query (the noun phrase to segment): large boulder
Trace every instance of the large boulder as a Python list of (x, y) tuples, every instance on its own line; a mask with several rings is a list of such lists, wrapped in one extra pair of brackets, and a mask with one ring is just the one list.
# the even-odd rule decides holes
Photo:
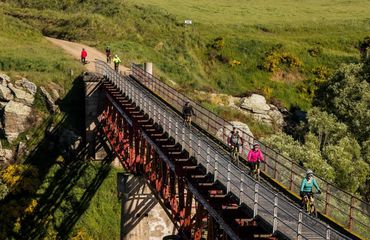
[(0, 85), (0, 100), (3, 101), (9, 101), (13, 99), (14, 97), (11, 90), (8, 87), (1, 84)]
[(255, 119), (270, 125), (273, 125), (281, 127), (285, 124), (283, 115), (277, 107), (271, 104), (267, 104), (266, 99), (261, 95), (256, 94), (252, 94), (250, 97), (242, 98), (240, 102), (240, 108), (245, 115), (249, 115)]
[(23, 90), (19, 89), (15, 87), (10, 83), (8, 85), (9, 88), (13, 93), (15, 97), (15, 101), (26, 104), (26, 105), (30, 106), (33, 104), (34, 100), (34, 95)]
[(19, 134), (25, 131), (29, 126), (29, 117), (32, 111), (31, 107), (19, 102), (12, 101), (5, 105), (3, 118), (4, 128), (5, 135), (9, 142), (13, 141), (17, 138)]
[(32, 95), (35, 95), (37, 91), (37, 86), (32, 82), (25, 78), (20, 79), (22, 80), (17, 80), (15, 84), (18, 86), (22, 87), (24, 89)]
[(253, 112), (254, 113), (264, 114), (268, 111), (270, 110), (270, 106), (267, 103), (265, 98), (261, 95), (256, 94), (252, 94), (250, 97), (246, 97), (241, 99), (240, 107), (243, 109), (245, 109)]
[(10, 81), (10, 77), (7, 75), (3, 73), (0, 73), (0, 84), (4, 86), (8, 86), (7, 85)]

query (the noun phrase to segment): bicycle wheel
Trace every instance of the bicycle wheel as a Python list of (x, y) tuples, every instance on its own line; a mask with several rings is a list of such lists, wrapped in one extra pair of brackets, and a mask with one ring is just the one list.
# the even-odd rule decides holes
[(312, 204), (312, 206), (310, 208), (310, 216), (315, 217), (313, 218), (317, 218), (317, 212), (316, 208), (314, 204)]

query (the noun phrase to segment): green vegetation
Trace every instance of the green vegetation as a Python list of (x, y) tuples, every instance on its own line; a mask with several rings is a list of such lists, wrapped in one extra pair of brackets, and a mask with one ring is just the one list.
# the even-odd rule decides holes
[[(27, 159), (18, 159), (17, 164), (12, 164), (0, 170), (0, 239), (104, 239), (106, 235), (113, 239), (119, 239), (120, 205), (116, 195), (116, 179), (117, 169), (111, 169), (109, 162), (98, 164), (92, 164), (80, 158), (76, 158), (71, 161), (60, 156), (60, 152), (51, 144), (58, 135), (46, 136), (45, 131), (51, 124), (57, 129), (73, 128), (77, 133), (81, 128), (80, 107), (85, 103), (79, 98), (83, 97), (78, 81), (73, 80), (77, 77), (70, 75), (71, 70), (76, 74), (81, 73), (83, 69), (79, 62), (63, 52), (43, 38), (41, 32), (23, 21), (4, 13), (4, 5), (0, 2), (0, 71), (6, 73), (14, 80), (25, 77), (39, 86), (63, 88), (59, 105), (62, 113), (54, 116), (49, 116), (43, 97), (37, 92), (34, 104), (35, 111), (32, 117), (33, 127), (17, 139), (27, 143), (27, 148), (32, 152)], [(9, 143), (3, 142), (3, 146), (12, 147)], [(26, 140), (26, 135), (30, 136), (30, 140)]]
[[(91, 0), (83, 1), (70, 0), (58, 1), (35, 1), (7, 0), (4, 5), (5, 13), (26, 22), (39, 30), (45, 35), (86, 42), (103, 50), (106, 45), (110, 45), (114, 52), (122, 56), (126, 64), (133, 62), (153, 61), (157, 72), (165, 82), (170, 79), (177, 82), (184, 91), (193, 89), (239, 95), (247, 91), (256, 91), (269, 87), (271, 96), (281, 101), (286, 107), (297, 106), (305, 110), (311, 106), (312, 94), (315, 76), (313, 72), (318, 68), (335, 69), (340, 63), (358, 61), (356, 45), (369, 29), (368, 15), (366, 11), (370, 6), (367, 1), (358, 0), (346, 1), (329, 1), (299, 2), (290, 0), (280, 1), (254, 1), (253, 3), (236, 1), (168, 1), (159, 0), (141, 1), (101, 1), (97, 4)], [(276, 53), (279, 58), (297, 59), (300, 64), (289, 64), (272, 73), (264, 69), (266, 54), (277, 49)], [(185, 26), (182, 21), (189, 18), (193, 20), (193, 25)], [(215, 47), (214, 42), (222, 38), (222, 47)]]
[[(278, 149), (306, 167), (314, 169), (318, 174), (328, 180), (333, 182), (341, 188), (350, 192), (359, 194), (363, 196), (368, 200), (370, 199), (370, 166), (369, 144), (370, 142), (370, 129), (368, 123), (370, 116), (370, 70), (369, 66), (370, 62), (368, 56), (362, 56), (363, 62), (358, 64), (351, 64), (343, 65), (323, 84), (319, 87), (315, 103), (320, 108), (314, 107), (308, 113), (308, 119), (307, 123), (302, 123), (294, 130), (299, 138), (303, 136), (303, 140), (300, 144), (292, 138), (284, 134), (270, 136), (265, 139), (268, 144)], [(365, 55), (370, 47), (366, 47)], [(366, 37), (363, 42), (367, 41)]]
[[(67, 91), (72, 88), (70, 70), (81, 71), (81, 67), (43, 39), (42, 35), (83, 42), (103, 50), (107, 44), (125, 63), (151, 61), (156, 65), (155, 73), (165, 82), (175, 81), (176, 88), (186, 93), (194, 94), (194, 89), (242, 96), (251, 92), (263, 93), (267, 99), (288, 108), (297, 107), (309, 111), (308, 122), (298, 126), (295, 137), (298, 141), (286, 135), (269, 136), (266, 141), (305, 166), (312, 168), (320, 175), (349, 191), (369, 198), (370, 131), (368, 126), (369, 112), (369, 54), (370, 38), (363, 38), (370, 30), (369, 14), (370, 2), (363, 0), (314, 0), (309, 2), (288, 0), (279, 1), (193, 0), (188, 1), (142, 0), (137, 1), (103, 0), (98, 2), (91, 0), (3, 0), (0, 4), (0, 24), (2, 31), (0, 38), (0, 69), (13, 77), (24, 76), (40, 85), (48, 85), (51, 81), (60, 85)], [(10, 233), (14, 239), (26, 234), (41, 238), (67, 237), (78, 238), (103, 238), (110, 231), (117, 233), (117, 206), (114, 199), (114, 173), (107, 164), (95, 165), (80, 161), (69, 163), (57, 156), (39, 153), (22, 165), (14, 165), (12, 169), (3, 170), (0, 186), (0, 199), (5, 198), (7, 204), (0, 204), (2, 213), (0, 238)], [(39, 95), (36, 99), (37, 116), (44, 120), (41, 126), (30, 130), (30, 134), (35, 137), (31, 145), (36, 146), (44, 136), (42, 132), (50, 121), (57, 124), (67, 120), (69, 126), (76, 126), (76, 122), (70, 113), (75, 113), (75, 94), (70, 94), (62, 103), (61, 108), (68, 114), (46, 119), (46, 109)], [(252, 124), (249, 119), (230, 110), (205, 101), (204, 106), (230, 120), (237, 118)], [(258, 137), (269, 134), (274, 130), (257, 124), (251, 127)], [(184, 19), (193, 19), (193, 25), (184, 25)], [(28, 176), (39, 180), (31, 183)], [(100, 203), (108, 201), (109, 205), (104, 206)], [(347, 64), (337, 69), (342, 62)], [(99, 226), (111, 226), (114, 230), (104, 227)]]
[(0, 233), (0, 239), (23, 239), (25, 235), (33, 239), (82, 239), (105, 239), (106, 235), (113, 239), (119, 239), (120, 230), (120, 202), (117, 198), (116, 189), (116, 176), (119, 170), (111, 168), (109, 162), (98, 164), (89, 163), (82, 159), (66, 164), (59, 157), (50, 167), (46, 175), (41, 177), (37, 166), (20, 164), (10, 165), (0, 173), (11, 193), (7, 197), (6, 201), (1, 204), (0, 209), (2, 213), (0, 219), (2, 227)]

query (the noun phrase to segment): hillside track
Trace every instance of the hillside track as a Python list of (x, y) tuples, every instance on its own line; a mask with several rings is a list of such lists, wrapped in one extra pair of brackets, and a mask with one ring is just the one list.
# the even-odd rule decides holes
[[(82, 48), (85, 48), (88, 54), (87, 59), (88, 63), (86, 64), (85, 65), (86, 70), (91, 72), (95, 72), (95, 65), (94, 63), (95, 59), (106, 61), (106, 58), (105, 53), (103, 53), (98, 50), (97, 49), (81, 43), (74, 42), (53, 38), (49, 37), (45, 37), (45, 38), (56, 46), (60, 47), (61, 48), (66, 52), (73, 56), (75, 59), (80, 60), (80, 56)], [(120, 66), (120, 70), (123, 74), (127, 73), (131, 70), (121, 64)], [(111, 63), (112, 68), (113, 67), (113, 63)]]

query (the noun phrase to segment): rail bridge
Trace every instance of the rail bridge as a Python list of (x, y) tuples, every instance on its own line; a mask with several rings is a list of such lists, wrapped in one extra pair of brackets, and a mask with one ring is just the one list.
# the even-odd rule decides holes
[[(100, 104), (98, 114), (90, 114), (87, 108), (87, 115), (97, 128), (87, 128), (87, 140), (94, 138), (96, 134), (110, 146), (110, 150), (118, 157), (127, 170), (143, 176), (168, 212), (182, 239), (362, 239), (370, 238), (370, 206), (353, 195), (340, 190), (321, 179), (317, 179), (324, 193), (316, 199), (320, 211), (319, 218), (313, 218), (302, 211), (297, 203), (300, 182), (306, 172), (294, 161), (284, 157), (276, 151), (261, 143), (261, 149), (265, 156), (266, 163), (262, 167), (262, 180), (257, 182), (246, 173), (246, 166), (233, 164), (225, 143), (228, 135), (232, 128), (231, 124), (207, 110), (195, 102), (191, 102), (197, 115), (190, 127), (184, 124), (180, 112), (184, 102), (189, 99), (136, 65), (132, 65), (130, 74), (123, 75), (115, 72), (108, 64), (96, 59), (96, 76), (88, 88), (87, 98), (93, 97), (93, 92), (99, 89)], [(257, 140), (242, 131), (243, 145), (241, 156), (245, 158), (249, 146)]]

